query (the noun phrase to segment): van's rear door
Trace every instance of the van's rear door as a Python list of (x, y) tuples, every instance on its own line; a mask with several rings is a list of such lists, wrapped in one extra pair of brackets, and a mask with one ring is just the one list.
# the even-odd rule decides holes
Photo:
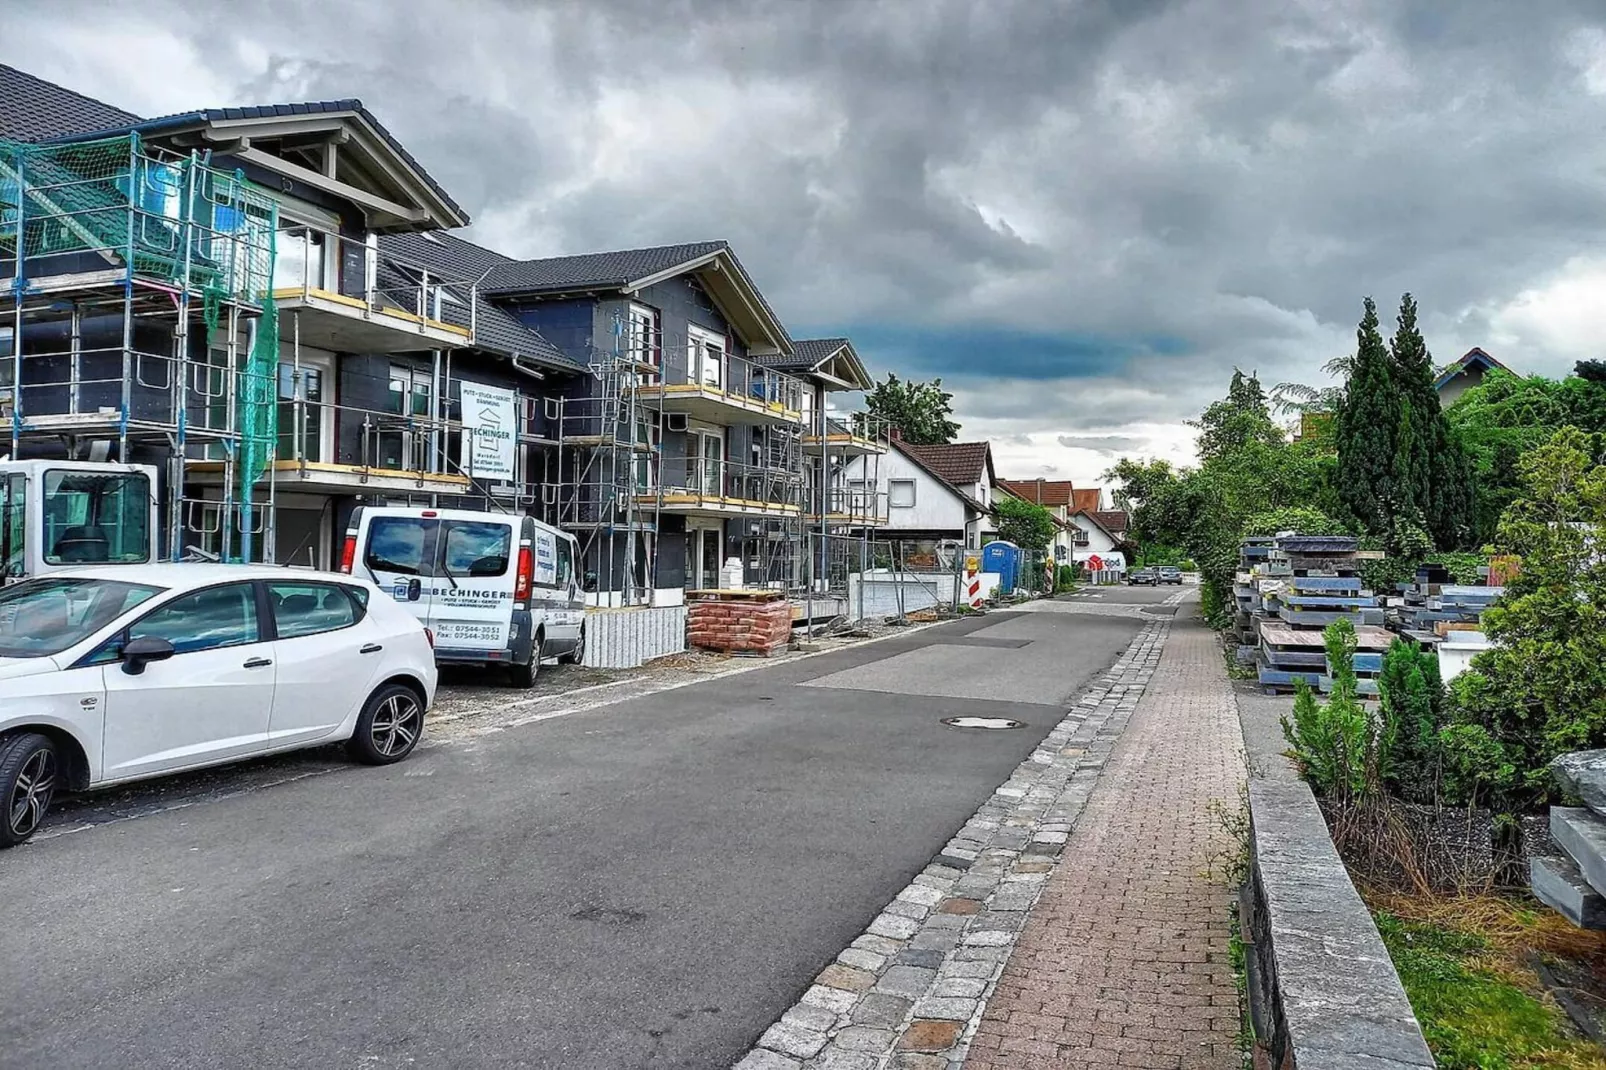
[(483, 519), (442, 518), (439, 522), (439, 549), (429, 625), (434, 632), (437, 650), (460, 656), (482, 653), (499, 657), (508, 648), (517, 565), (516, 525), (520, 518), (487, 516)]
[(430, 622), (438, 520), (401, 512), (391, 513), (381, 509), (364, 509), (359, 517), (352, 573), (367, 577), (427, 626)]

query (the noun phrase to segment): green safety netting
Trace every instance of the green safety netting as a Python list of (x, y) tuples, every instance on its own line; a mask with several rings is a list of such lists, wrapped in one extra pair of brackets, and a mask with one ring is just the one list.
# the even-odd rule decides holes
[(167, 157), (145, 151), (137, 132), (119, 137), (51, 145), (0, 140), (0, 263), (19, 294), (35, 278), (125, 267), (136, 280), (173, 289), (176, 301), (200, 296), (209, 344), (225, 301), (260, 311), (255, 340), (238, 375), (238, 470), (243, 532), (251, 531), (251, 489), (266, 473), (276, 442), (276, 379), (279, 350), (273, 287), (278, 219), (276, 203), (239, 173), (208, 166), (198, 154)]

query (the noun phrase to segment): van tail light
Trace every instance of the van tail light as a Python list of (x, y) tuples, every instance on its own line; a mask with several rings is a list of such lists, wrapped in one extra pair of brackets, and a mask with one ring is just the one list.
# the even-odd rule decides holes
[(428, 643), (431, 649), (435, 649), (435, 635), (432, 629), (425, 628), (424, 631)]
[(339, 567), (340, 573), (351, 574), (353, 570), (356, 548), (356, 536), (348, 535), (344, 542)]
[(515, 602), (528, 600), (531, 592), (533, 577), (533, 556), (529, 547), (521, 547), (518, 553), (514, 598)]

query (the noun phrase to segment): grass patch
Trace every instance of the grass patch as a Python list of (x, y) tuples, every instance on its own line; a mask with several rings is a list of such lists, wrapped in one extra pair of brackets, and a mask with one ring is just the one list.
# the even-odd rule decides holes
[(1606, 1070), (1606, 1053), (1586, 1038), (1580, 1038), (1563, 1012), (1543, 996), (1536, 977), (1520, 958), (1523, 950), (1554, 943), (1550, 917), (1497, 896), (1480, 896), (1428, 901), (1402, 896), (1373, 897), (1374, 917), (1440, 1070)]

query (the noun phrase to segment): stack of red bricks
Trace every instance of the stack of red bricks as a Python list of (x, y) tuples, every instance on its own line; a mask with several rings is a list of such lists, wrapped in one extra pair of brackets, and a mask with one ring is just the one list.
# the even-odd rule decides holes
[(741, 592), (710, 591), (693, 595), (688, 612), (688, 642), (692, 647), (728, 653), (769, 655), (774, 650), (784, 648), (790, 641), (792, 620), (790, 603), (779, 592), (767, 591)]

